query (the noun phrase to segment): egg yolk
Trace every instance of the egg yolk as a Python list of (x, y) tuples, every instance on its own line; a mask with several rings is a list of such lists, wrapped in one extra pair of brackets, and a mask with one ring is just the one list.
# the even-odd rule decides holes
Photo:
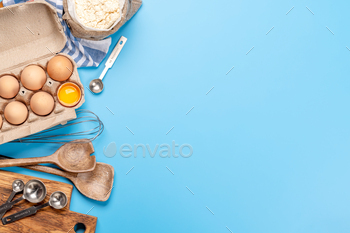
[(79, 87), (75, 84), (71, 83), (64, 83), (60, 88), (58, 92), (58, 98), (63, 105), (68, 106), (73, 106), (77, 104), (80, 100), (81, 96), (81, 91)]

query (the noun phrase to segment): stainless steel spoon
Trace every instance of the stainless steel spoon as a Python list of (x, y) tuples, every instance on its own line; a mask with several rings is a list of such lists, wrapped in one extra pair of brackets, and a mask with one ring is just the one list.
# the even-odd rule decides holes
[(7, 211), (13, 207), (14, 205), (23, 200), (26, 200), (32, 203), (38, 203), (44, 200), (46, 196), (46, 188), (44, 184), (39, 180), (34, 179), (29, 181), (28, 181), (24, 187), (23, 194), (23, 196), (11, 202), (3, 204), (0, 208), (3, 211)]
[(33, 206), (24, 210), (18, 212), (3, 219), (2, 220), (3, 225), (5, 225), (16, 221), (29, 216), (36, 214), (38, 210), (42, 209), (46, 207), (50, 206), (55, 209), (60, 209), (64, 208), (67, 204), (68, 200), (66, 195), (62, 192), (58, 191), (51, 194), (49, 202), (46, 203), (38, 206)]
[(105, 67), (99, 78), (100, 79), (95, 79), (90, 82), (89, 87), (92, 92), (97, 94), (102, 92), (104, 88), (103, 82), (102, 81), (107, 72), (113, 65), (122, 49), (127, 40), (128, 39), (122, 36), (119, 40), (112, 52), (110, 56), (105, 64)]
[[(23, 181), (19, 179), (16, 179), (12, 184), (12, 188), (13, 190), (8, 199), (5, 203), (5, 204), (10, 203), (16, 194), (22, 192), (24, 188), (25, 185)], [(1, 209), (1, 206), (0, 209), (0, 218), (1, 220), (7, 211), (6, 209), (4, 210)]]

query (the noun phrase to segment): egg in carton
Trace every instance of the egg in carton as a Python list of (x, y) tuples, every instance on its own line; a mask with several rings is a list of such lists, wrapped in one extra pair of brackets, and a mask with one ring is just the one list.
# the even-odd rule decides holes
[[(62, 53), (57, 54), (66, 45), (66, 40), (63, 29), (58, 17), (55, 9), (49, 4), (44, 1), (34, 1), (15, 5), (0, 9), (0, 17), (4, 19), (0, 25), (0, 31), (5, 32), (0, 34), (0, 70), (0, 78), (6, 75), (10, 75), (14, 77), (18, 80), (20, 87), (18, 93), (14, 98), (6, 99), (0, 97), (0, 116), (2, 120), (2, 125), (0, 128), (0, 144), (4, 143), (36, 133), (76, 118), (75, 109), (79, 108), (84, 102), (84, 88), (80, 81), (79, 75), (77, 71), (77, 65), (70, 56)], [(46, 80), (43, 86), (39, 89), (34, 90), (30, 88), (26, 88), (28, 84), (23, 85), (21, 78), (22, 73), (25, 68), (32, 65), (42, 67), (45, 72)], [(48, 62), (56, 56), (67, 58), (72, 63), (71, 69), (67, 68), (70, 74), (69, 78), (64, 81), (51, 78), (47, 72)], [(53, 109), (48, 115), (42, 116), (34, 112), (30, 104), (33, 95), (39, 92), (44, 92), (53, 97), (54, 103)], [(4, 111), (7, 105), (16, 101), (23, 103), (28, 111), (28, 115), (24, 122), (18, 125), (11, 124), (4, 116)], [(80, 91), (80, 98), (78, 103), (69, 107), (62, 105), (58, 98), (58, 90), (64, 83), (70, 83), (77, 85)], [(29, 77), (29, 82), (34, 81)]]

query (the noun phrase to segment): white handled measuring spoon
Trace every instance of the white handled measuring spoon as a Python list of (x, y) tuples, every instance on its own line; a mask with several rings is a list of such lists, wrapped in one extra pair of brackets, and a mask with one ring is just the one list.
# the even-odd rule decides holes
[(99, 78), (100, 79), (95, 79), (90, 82), (89, 87), (92, 92), (97, 94), (103, 91), (104, 87), (104, 86), (102, 81), (107, 72), (113, 65), (122, 49), (127, 40), (128, 39), (122, 36), (119, 40), (112, 52), (106, 63), (105, 62), (105, 67)]

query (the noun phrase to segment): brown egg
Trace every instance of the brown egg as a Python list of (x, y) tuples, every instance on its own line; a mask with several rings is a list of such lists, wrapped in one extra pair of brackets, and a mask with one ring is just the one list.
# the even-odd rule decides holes
[(28, 110), (26, 106), (21, 102), (17, 101), (12, 101), (14, 102), (11, 102), (5, 107), (4, 114), (6, 120), (11, 124), (15, 125), (19, 125), (25, 122), (28, 116)]
[(0, 78), (0, 96), (3, 98), (10, 99), (15, 97), (19, 91), (20, 87), (18, 80), (14, 77), (10, 75), (5, 75)]
[(65, 81), (70, 77), (73, 71), (73, 65), (72, 63), (67, 57), (58, 55), (59, 56), (56, 56), (50, 60), (47, 66), (47, 71), (50, 77), (55, 80), (60, 82)]
[(21, 82), (25, 88), (35, 91), (41, 89), (45, 83), (47, 79), (45, 71), (39, 66), (35, 65), (31, 65), (29, 66), (28, 66), (22, 71), (21, 76)]
[(30, 106), (33, 112), (38, 115), (43, 116), (50, 114), (53, 111), (54, 107), (54, 100), (52, 96), (45, 92), (42, 91), (35, 93), (32, 97), (30, 101)]

